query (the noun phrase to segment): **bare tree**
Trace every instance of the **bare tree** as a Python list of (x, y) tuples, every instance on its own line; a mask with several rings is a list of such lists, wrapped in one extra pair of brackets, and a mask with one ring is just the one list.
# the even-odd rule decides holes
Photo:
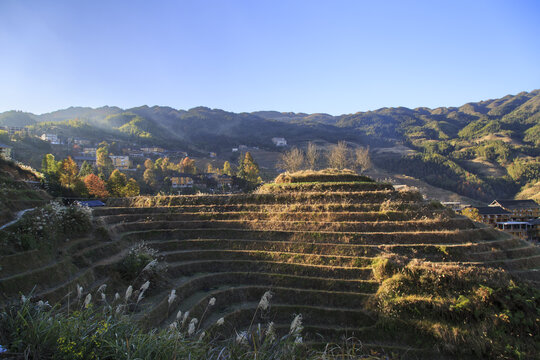
[(319, 159), (320, 155), (315, 144), (311, 142), (309, 142), (306, 151), (306, 156), (305, 154), (307, 168), (311, 170), (315, 170), (316, 169), (316, 165)]
[(361, 173), (371, 168), (373, 166), (372, 165), (369, 153), (369, 147), (359, 147), (355, 149), (355, 166), (357, 170)]
[(284, 169), (289, 172), (295, 172), (301, 169), (304, 163), (304, 155), (303, 151), (295, 147), (290, 150), (282, 154), (277, 164), (278, 168)]
[(327, 155), (329, 166), (331, 168), (339, 169), (343, 169), (347, 168), (350, 164), (350, 152), (345, 141), (339, 141), (337, 145), (333, 145)]

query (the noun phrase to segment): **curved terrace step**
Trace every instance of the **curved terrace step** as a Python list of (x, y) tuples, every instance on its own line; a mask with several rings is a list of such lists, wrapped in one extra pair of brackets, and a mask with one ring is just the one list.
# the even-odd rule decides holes
[(441, 230), (406, 232), (340, 232), (316, 231), (271, 230), (267, 231), (261, 230), (217, 228), (197, 228), (193, 229), (185, 228), (183, 229), (157, 229), (132, 231), (121, 234), (122, 238), (128, 241), (145, 240), (190, 239), (202, 238), (229, 239), (249, 239), (258, 240), (271, 239), (275, 241), (296, 241), (301, 242), (367, 244), (389, 245), (402, 244), (452, 244), (475, 241), (491, 240), (500, 236), (500, 232), (491, 228), (484, 228), (460, 230)]

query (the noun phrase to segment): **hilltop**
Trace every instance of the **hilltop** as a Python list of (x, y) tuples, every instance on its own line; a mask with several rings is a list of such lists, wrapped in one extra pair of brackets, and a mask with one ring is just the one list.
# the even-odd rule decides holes
[[(240, 337), (240, 350), (233, 350), (227, 345), (217, 345), (218, 351), (253, 351), (253, 336), (261, 336), (270, 321), (277, 336), (300, 336), (307, 349), (324, 347), (327, 342), (343, 344), (344, 338), (357, 339), (356, 351), (403, 359), (488, 358), (534, 358), (540, 349), (534, 337), (540, 330), (537, 311), (540, 306), (539, 279), (540, 250), (537, 246), (455, 214), (438, 203), (425, 201), (417, 192), (395, 190), (392, 186), (349, 172), (324, 171), (285, 174), (251, 194), (140, 197), (109, 199), (106, 207), (93, 209), (90, 224), (75, 228), (67, 240), (59, 233), (57, 248), (35, 263), (17, 261), (37, 254), (33, 248), (6, 254), (0, 258), (4, 266), (0, 286), (6, 302), (34, 289), (33, 301), (46, 300), (68, 304), (70, 292), (100, 307), (100, 298), (113, 299), (115, 291), (121, 294), (120, 310), (142, 329), (164, 329), (163, 339), (178, 332), (187, 338), (172, 347), (194, 352), (206, 343), (195, 340), (207, 336), (216, 343), (247, 330), (245, 345)], [(291, 321), (302, 314), (301, 334), (290, 331)], [(54, 337), (39, 348), (58, 346)], [(74, 219), (76, 213), (62, 210), (56, 212)], [(102, 351), (120, 351), (102, 342)], [(282, 351), (272, 346), (261, 348), (265, 351)], [(83, 340), (75, 349), (85, 351)], [(151, 351), (148, 343), (139, 351)], [(106, 338), (114, 335), (104, 329)], [(116, 321), (114, 315), (104, 323)], [(193, 323), (193, 332), (186, 329)]]

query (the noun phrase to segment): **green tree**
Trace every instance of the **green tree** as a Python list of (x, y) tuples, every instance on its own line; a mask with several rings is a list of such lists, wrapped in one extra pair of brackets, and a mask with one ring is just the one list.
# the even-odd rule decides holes
[(46, 154), (43, 159), (42, 162), (42, 173), (47, 174), (56, 174), (58, 171), (60, 167), (60, 162), (56, 162), (54, 155), (50, 154)]
[(115, 169), (110, 176), (107, 182), (107, 189), (112, 196), (117, 197), (122, 197), (124, 194), (124, 189), (127, 184), (127, 180), (126, 175), (122, 173), (117, 169)]
[(85, 161), (82, 163), (78, 176), (82, 178), (86, 177), (86, 176), (94, 173), (94, 169), (92, 165), (89, 163)]
[(143, 175), (143, 179), (146, 184), (151, 187), (154, 188), (157, 186), (157, 179), (156, 170), (153, 168), (148, 168), (144, 171)]
[(231, 176), (233, 175), (231, 165), (229, 161), (225, 161), (223, 167), (223, 174)]
[(106, 177), (110, 175), (114, 169), (112, 161), (109, 155), (109, 149), (107, 145), (103, 145), (97, 149), (96, 154), (96, 163), (98, 170), (102, 177)]
[(123, 193), (124, 196), (129, 197), (138, 196), (140, 193), (140, 189), (139, 185), (135, 179), (131, 178), (130, 178), (124, 188)]
[(79, 172), (78, 166), (72, 158), (68, 156), (69, 157), (61, 161), (59, 172), (59, 177), (61, 185), (69, 188), (73, 188), (72, 187), (76, 180)]
[(244, 157), (240, 156), (240, 162), (238, 172), (238, 177), (243, 179), (254, 184), (262, 183), (262, 180), (259, 175), (259, 166), (254, 160), (250, 152), (246, 152)]
[(477, 208), (471, 207), (467, 207), (469, 208), (466, 208), (461, 211), (462, 215), (463, 215), (469, 218), (474, 221), (480, 222), (482, 221), (482, 217), (480, 216), (479, 211)]

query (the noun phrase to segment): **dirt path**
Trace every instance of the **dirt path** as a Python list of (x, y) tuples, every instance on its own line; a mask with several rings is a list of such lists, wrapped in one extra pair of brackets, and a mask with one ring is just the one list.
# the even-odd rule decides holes
[(18, 212), (17, 211), (16, 217), (15, 219), (1, 226), (0, 225), (0, 230), (1, 230), (19, 221), (23, 215), (27, 212), (36, 209), (34, 208), (28, 208), (30, 209), (25, 209)]

